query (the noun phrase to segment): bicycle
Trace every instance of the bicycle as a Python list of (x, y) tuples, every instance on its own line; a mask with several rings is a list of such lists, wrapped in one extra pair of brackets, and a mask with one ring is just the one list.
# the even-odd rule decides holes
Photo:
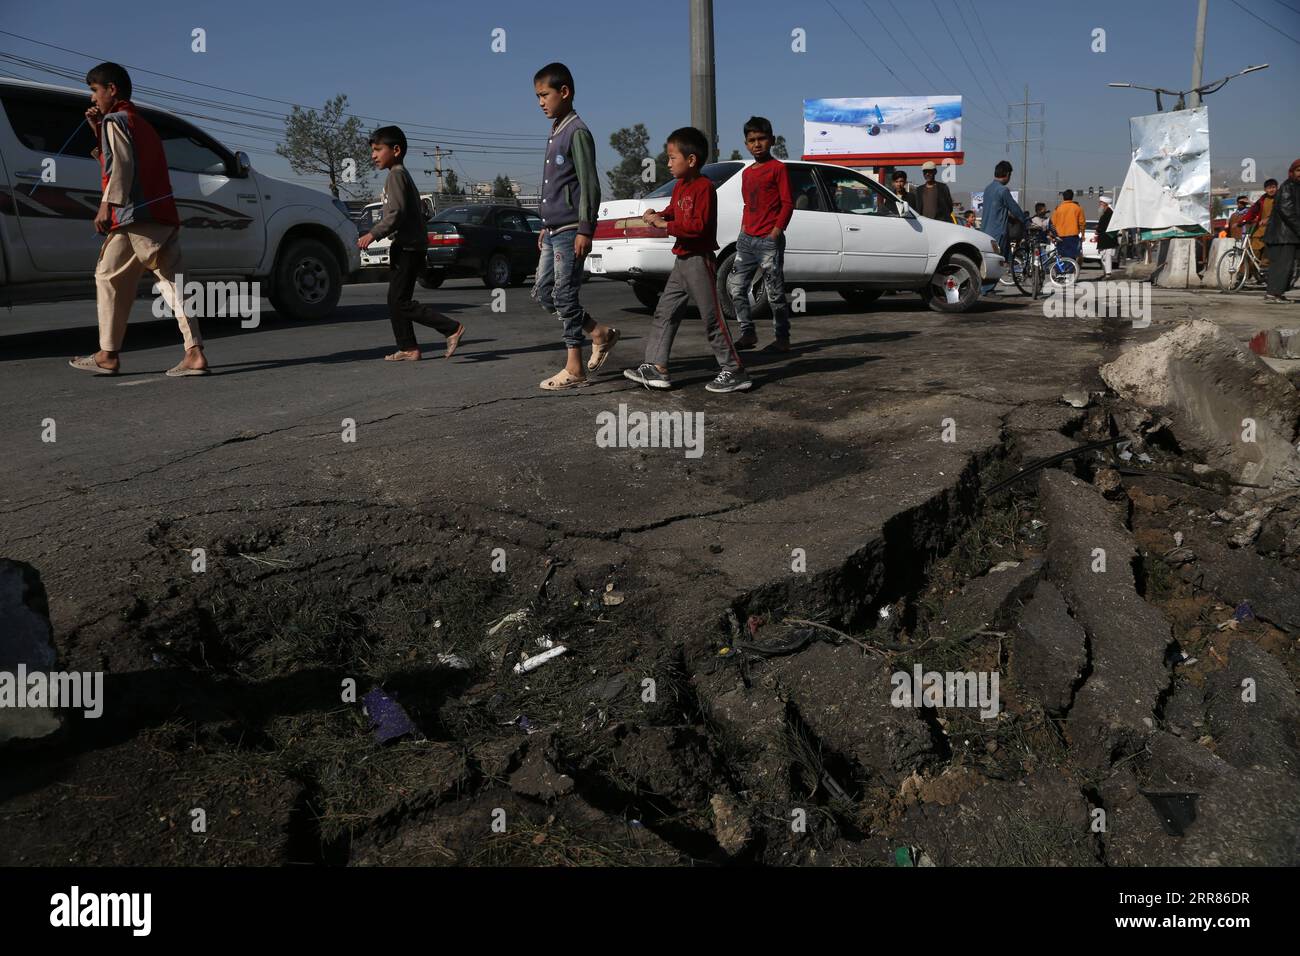
[(1041, 294), (1045, 280), (1058, 290), (1074, 285), (1079, 273), (1079, 263), (1076, 259), (1060, 256), (1054, 245), (1050, 249), (1044, 250), (1045, 233), (1041, 230), (1031, 229), (1026, 237), (1012, 254), (1011, 273), (1014, 283), (1021, 292), (1035, 299)]
[[(1250, 241), (1253, 228), (1243, 227), (1241, 236), (1234, 240), (1234, 244), (1220, 259), (1216, 269), (1216, 275), (1221, 293), (1234, 293), (1243, 288), (1252, 270), (1260, 284), (1267, 285), (1267, 266), (1259, 260)], [(1300, 262), (1297, 262), (1286, 288), (1289, 289), (1295, 285), (1300, 271)]]

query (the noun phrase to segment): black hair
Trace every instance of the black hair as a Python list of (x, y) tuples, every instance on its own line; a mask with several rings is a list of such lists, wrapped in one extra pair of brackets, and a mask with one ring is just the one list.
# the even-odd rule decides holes
[(1263, 185), (1266, 188), (1271, 185), (1275, 186), (1279, 185), (1276, 179), (1270, 178), (1265, 181)]
[(1034, 207), (1036, 211), (1040, 209), (1047, 209), (1047, 204), (1043, 202), (1037, 202)]
[(705, 134), (696, 128), (687, 126), (676, 129), (667, 138), (666, 143), (674, 145), (684, 156), (695, 155), (701, 167), (708, 161), (709, 146)]
[(767, 118), (758, 116), (753, 116), (744, 124), (743, 133), (746, 139), (751, 132), (758, 132), (768, 137), (773, 137), (773, 129), (771, 123)]
[(1236, 201), (1240, 201), (1244, 200), (1249, 201), (1248, 196), (1244, 195), (1239, 195), (1236, 197)]
[(906, 180), (908, 176), (905, 170), (897, 169), (890, 175), (890, 182), (900, 178)]
[(87, 85), (96, 84), (106, 88), (109, 84), (116, 85), (118, 98), (124, 100), (130, 100), (132, 93), (132, 82), (126, 69), (117, 63), (109, 62), (102, 62), (88, 71), (85, 81)]
[(1008, 161), (1004, 160), (997, 163), (994, 173), (995, 178), (999, 178), (1003, 176), (1010, 176), (1013, 171), (1012, 164)]
[(377, 144), (386, 145), (393, 148), (400, 147), (402, 156), (406, 154), (408, 147), (405, 133), (400, 127), (392, 125), (377, 128), (369, 137), (369, 144), (373, 145)]
[(1074, 194), (1072, 189), (1067, 189), (1062, 192), (1062, 196), (1063, 200), (1070, 201), (1074, 199)]
[(565, 64), (558, 62), (551, 62), (537, 71), (534, 76), (534, 84), (544, 81), (547, 86), (557, 91), (566, 86), (570, 89), (571, 93), (575, 92), (574, 80), (571, 72)]

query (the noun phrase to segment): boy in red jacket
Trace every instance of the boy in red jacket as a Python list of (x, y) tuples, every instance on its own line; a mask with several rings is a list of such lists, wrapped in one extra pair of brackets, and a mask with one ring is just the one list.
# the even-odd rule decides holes
[(673, 131), (665, 143), (669, 168), (676, 179), (669, 206), (661, 212), (647, 210), (642, 218), (651, 225), (662, 228), (677, 239), (672, 249), (677, 260), (659, 300), (646, 347), (645, 361), (636, 369), (625, 369), (624, 377), (650, 388), (669, 389), (668, 363), (671, 347), (687, 305), (694, 304), (704, 321), (709, 342), (722, 371), (705, 388), (711, 392), (747, 391), (752, 385), (742, 366), (718, 303), (715, 260), (717, 220), (716, 199), (712, 182), (700, 173), (709, 149), (703, 133), (690, 126)]
[(788, 352), (790, 331), (789, 314), (785, 291), (783, 267), (785, 242), (784, 233), (795, 210), (784, 163), (772, 157), (771, 150), (775, 140), (769, 119), (754, 116), (744, 124), (745, 144), (756, 161), (742, 172), (743, 217), (728, 287), (742, 335), (735, 343), (738, 349), (753, 348), (757, 343), (756, 331), (751, 316), (749, 290), (755, 270), (762, 267), (764, 290), (773, 312), (774, 340), (769, 347), (773, 351)]

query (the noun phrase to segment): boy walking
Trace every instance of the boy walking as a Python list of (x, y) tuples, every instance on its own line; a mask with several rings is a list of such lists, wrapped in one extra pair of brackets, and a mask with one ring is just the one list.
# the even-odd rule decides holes
[(782, 163), (771, 155), (774, 138), (771, 123), (767, 118), (753, 116), (744, 125), (745, 144), (756, 161), (742, 172), (743, 216), (728, 287), (741, 333), (734, 346), (738, 349), (752, 348), (758, 343), (748, 295), (754, 272), (760, 266), (763, 271), (765, 292), (773, 312), (774, 340), (769, 347), (773, 351), (788, 352), (790, 331), (788, 306), (785, 294), (783, 267), (785, 242), (784, 233), (792, 217), (794, 208), (787, 171)]
[[(600, 201), (600, 188), (593, 135), (573, 109), (574, 79), (565, 64), (553, 62), (536, 71), (533, 87), (543, 114), (553, 120), (545, 159), (539, 211), (544, 227), (538, 238), (539, 262), (532, 297), (562, 320), (567, 365), (559, 373), (539, 383), (543, 390), (564, 390), (589, 385), (585, 371), (599, 371), (621, 335), (617, 329), (595, 321), (578, 302), (585, 255), (589, 253)], [(584, 370), (582, 355), (585, 332), (592, 336), (592, 354)]]
[(741, 364), (717, 300), (716, 267), (713, 253), (716, 248), (717, 212), (713, 183), (699, 172), (709, 151), (704, 134), (690, 126), (673, 131), (666, 143), (668, 166), (676, 181), (668, 207), (661, 212), (647, 210), (642, 217), (647, 223), (664, 229), (677, 239), (673, 247), (675, 264), (657, 305), (643, 363), (636, 369), (625, 369), (624, 377), (650, 388), (669, 389), (668, 362), (672, 344), (688, 303), (697, 307), (705, 324), (709, 342), (721, 371), (705, 388), (711, 392), (747, 391), (752, 385)]
[(412, 299), (415, 282), (425, 264), (427, 232), (420, 195), (403, 163), (407, 150), (405, 133), (397, 125), (377, 128), (370, 138), (372, 161), (377, 169), (389, 171), (383, 191), (382, 217), (367, 233), (359, 237), (357, 244), (363, 250), (375, 241), (391, 235), (389, 283), (387, 302), (398, 351), (385, 357), (385, 361), (419, 361), (422, 355), (414, 334), (413, 322), (433, 328), (446, 336), (445, 359), (453, 355), (465, 330), (462, 324)]
[(153, 271), (166, 303), (172, 308), (184, 340), (185, 354), (181, 362), (166, 372), (170, 378), (209, 374), (197, 322), (186, 314), (174, 280), (182, 273), (178, 212), (172, 193), (166, 157), (158, 134), (131, 102), (132, 84), (125, 68), (107, 61), (92, 68), (86, 76), (93, 104), (85, 113), (98, 142), (93, 154), (101, 163), (103, 195), (94, 223), (96, 231), (106, 236), (95, 271), (100, 348), (95, 354), (71, 359), (70, 366), (99, 375), (117, 375), (128, 318), (144, 271)]

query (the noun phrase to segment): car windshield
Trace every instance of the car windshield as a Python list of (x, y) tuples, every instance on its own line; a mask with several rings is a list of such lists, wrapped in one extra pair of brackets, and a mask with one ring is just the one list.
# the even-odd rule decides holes
[[(703, 167), (701, 171), (713, 184), (717, 189), (743, 168), (743, 162), (730, 161), (710, 164)], [(670, 197), (675, 183), (676, 179), (671, 179), (645, 196), (646, 199)]]

